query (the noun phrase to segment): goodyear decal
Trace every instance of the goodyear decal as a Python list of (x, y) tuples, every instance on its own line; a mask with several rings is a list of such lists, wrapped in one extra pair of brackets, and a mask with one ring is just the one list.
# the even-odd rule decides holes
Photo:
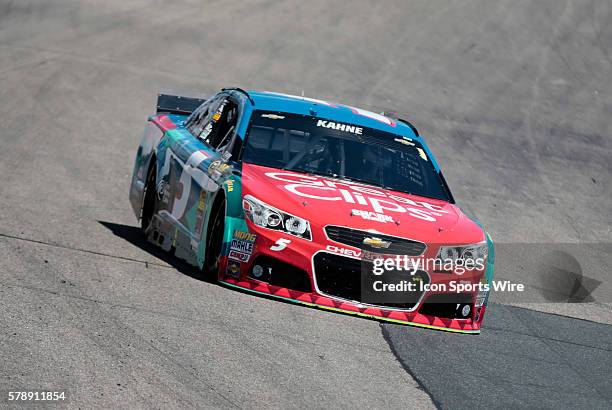
[(241, 265), (240, 262), (232, 261), (228, 261), (226, 272), (227, 274), (235, 277), (239, 277)]

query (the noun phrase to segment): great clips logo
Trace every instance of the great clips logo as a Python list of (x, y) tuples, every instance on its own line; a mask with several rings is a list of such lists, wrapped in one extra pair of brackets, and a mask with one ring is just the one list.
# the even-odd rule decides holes
[(405, 213), (416, 218), (435, 223), (436, 217), (448, 213), (442, 207), (421, 201), (415, 201), (401, 196), (390, 194), (374, 188), (323, 179), (314, 176), (300, 175), (284, 172), (267, 172), (265, 175), (273, 179), (287, 183), (284, 188), (297, 196), (326, 201), (343, 201), (349, 204), (361, 205), (370, 207), (375, 213), (384, 215), (390, 212)]

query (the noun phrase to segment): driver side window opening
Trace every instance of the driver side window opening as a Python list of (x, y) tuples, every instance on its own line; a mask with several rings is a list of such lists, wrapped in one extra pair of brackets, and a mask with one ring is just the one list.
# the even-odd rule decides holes
[(227, 145), (230, 141), (237, 124), (238, 110), (238, 105), (233, 101), (227, 97), (223, 96), (208, 101), (202, 104), (191, 116), (188, 120), (186, 126), (192, 135), (216, 149)]
[(229, 143), (236, 127), (238, 112), (238, 107), (236, 103), (227, 98), (221, 98), (216, 101), (213, 101), (209, 106), (202, 110), (194, 120), (193, 124), (188, 125), (188, 129), (193, 135), (213, 148), (216, 149), (223, 147)]
[(212, 129), (206, 140), (206, 142), (216, 149), (222, 149), (227, 147), (231, 140), (237, 125), (238, 107), (236, 103), (229, 99), (225, 99), (212, 117)]
[(210, 99), (200, 105), (191, 115), (188, 119), (186, 123), (186, 127), (191, 134), (197, 137), (200, 135), (206, 123), (209, 116), (209, 112), (212, 105), (216, 103), (216, 99)]

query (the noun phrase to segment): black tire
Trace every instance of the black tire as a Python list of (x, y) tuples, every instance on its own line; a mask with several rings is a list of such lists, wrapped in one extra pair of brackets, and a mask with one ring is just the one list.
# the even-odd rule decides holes
[(146, 234), (154, 215), (156, 208), (157, 195), (156, 188), (156, 170), (155, 163), (151, 163), (144, 188), (143, 197), (141, 219), (141, 231)]
[(225, 215), (225, 201), (220, 201), (213, 209), (210, 218), (210, 222), (208, 230), (205, 259), (205, 263), (202, 270), (204, 279), (210, 281), (217, 281), (219, 270), (219, 261), (221, 254), (223, 242)]

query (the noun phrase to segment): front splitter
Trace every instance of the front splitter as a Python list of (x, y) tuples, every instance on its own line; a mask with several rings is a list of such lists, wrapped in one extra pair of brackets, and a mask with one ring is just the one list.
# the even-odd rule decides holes
[(348, 302), (336, 300), (331, 298), (310, 293), (301, 292), (275, 286), (262, 282), (251, 280), (240, 280), (224, 274), (219, 282), (230, 287), (247, 291), (256, 294), (273, 297), (277, 299), (310, 307), (345, 314), (392, 323), (449, 332), (468, 334), (480, 334), (480, 328), (473, 328), (470, 320), (462, 320), (446, 319), (428, 316), (413, 312), (393, 310), (385, 310), (374, 307), (362, 307)]

